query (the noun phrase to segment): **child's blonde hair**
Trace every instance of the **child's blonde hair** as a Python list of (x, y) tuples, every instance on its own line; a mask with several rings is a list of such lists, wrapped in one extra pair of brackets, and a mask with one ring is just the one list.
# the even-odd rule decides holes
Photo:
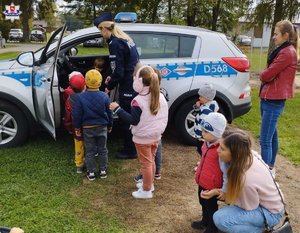
[(110, 31), (111, 31), (112, 35), (115, 37), (124, 39), (130, 42), (134, 42), (133, 41), (129, 35), (128, 35), (119, 28), (114, 22), (110, 21), (104, 21), (99, 24), (98, 28), (103, 27)]
[[(141, 77), (144, 86), (149, 86), (149, 91), (151, 95), (150, 110), (153, 115), (157, 114), (160, 108), (160, 100), (159, 102), (160, 96), (160, 79), (161, 75), (159, 71), (159, 70), (154, 67), (149, 66), (145, 66), (139, 73), (139, 77)], [(139, 63), (136, 67), (135, 72), (136, 75), (137, 70), (141, 68), (143, 65)]]

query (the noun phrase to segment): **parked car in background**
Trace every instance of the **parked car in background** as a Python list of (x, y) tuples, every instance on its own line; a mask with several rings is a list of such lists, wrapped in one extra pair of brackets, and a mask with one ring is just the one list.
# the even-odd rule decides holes
[(46, 41), (46, 30), (42, 28), (36, 28), (32, 30), (30, 34), (30, 41), (38, 42), (42, 42)]
[(89, 40), (84, 42), (83, 45), (85, 47), (103, 47), (103, 45), (104, 41), (102, 37), (101, 38), (97, 38)]
[(239, 35), (237, 38), (237, 42), (239, 45), (243, 45), (250, 46), (252, 42), (252, 41), (251, 37), (244, 35)]
[(21, 41), (21, 40), (23, 37), (23, 31), (20, 29), (11, 29), (9, 33), (9, 40), (12, 41)]
[[(223, 34), (204, 29), (194, 27), (171, 25), (128, 23), (116, 24), (132, 37), (135, 42), (142, 63), (154, 66), (162, 73), (161, 86), (169, 93), (169, 124), (183, 142), (189, 144), (195, 143), (194, 132), (194, 126), (195, 112), (192, 105), (199, 99), (198, 92), (199, 87), (205, 83), (211, 83), (217, 91), (215, 99), (220, 106), (220, 110), (230, 123), (235, 118), (247, 113), (251, 107), (251, 102), (249, 80), (249, 62), (246, 56)], [(56, 35), (64, 35), (65, 26), (54, 33), (45, 47), (35, 52), (27, 52), (20, 54), (15, 60), (0, 61), (0, 147), (16, 146), (24, 142), (36, 125), (43, 125), (55, 139), (56, 129), (62, 125), (63, 107), (62, 93), (69, 84), (68, 74), (74, 71), (80, 71), (83, 75), (94, 66), (95, 59), (102, 58), (107, 62), (102, 73), (110, 72), (109, 55), (108, 48), (88, 47), (83, 48), (83, 44), (91, 40), (103, 40), (102, 36), (96, 26), (79, 30), (69, 35), (55, 39)], [(119, 95), (111, 95), (112, 101), (114, 97)]]

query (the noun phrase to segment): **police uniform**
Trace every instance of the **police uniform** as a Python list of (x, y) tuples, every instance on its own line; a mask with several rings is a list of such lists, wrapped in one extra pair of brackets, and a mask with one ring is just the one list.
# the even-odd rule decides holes
[[(131, 42), (124, 39), (115, 37), (112, 35), (107, 41), (109, 49), (109, 59), (111, 70), (112, 72), (110, 76), (111, 78), (107, 86), (107, 89), (110, 90), (114, 89), (119, 84), (119, 104), (125, 111), (130, 112), (131, 108), (131, 101), (136, 95), (133, 89), (133, 74), (135, 67), (139, 60), (139, 56), (134, 42)], [(117, 156), (119, 158), (136, 158), (136, 152), (134, 144), (132, 141), (132, 135), (130, 129), (130, 125), (124, 122), (120, 122), (121, 129), (123, 140), (123, 148)], [(106, 21), (113, 21), (111, 12), (107, 12), (100, 15), (95, 19), (94, 24), (97, 28), (101, 22)]]
[[(136, 47), (134, 43), (123, 39), (112, 36), (109, 40), (107, 40), (109, 48), (109, 60), (112, 72), (110, 76), (111, 78), (107, 86), (108, 91), (114, 89), (119, 83), (119, 104), (125, 111), (130, 112), (131, 108), (131, 100), (135, 97), (137, 93), (133, 90), (133, 75), (134, 69), (139, 60), (139, 56)], [(132, 157), (136, 157), (136, 152), (134, 144), (132, 141), (132, 135), (129, 129), (130, 125), (121, 121), (121, 124), (124, 142), (122, 153), (119, 153), (117, 157), (121, 158)]]

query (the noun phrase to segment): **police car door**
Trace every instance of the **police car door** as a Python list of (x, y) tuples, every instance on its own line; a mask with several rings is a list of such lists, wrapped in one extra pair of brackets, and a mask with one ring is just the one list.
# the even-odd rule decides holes
[[(55, 128), (55, 115), (52, 88), (56, 85), (58, 89), (58, 81), (56, 67), (58, 54), (60, 49), (62, 38), (66, 29), (66, 24), (64, 26), (55, 31), (51, 37), (49, 41), (45, 47), (41, 55), (39, 62), (34, 66), (33, 73), (33, 96), (35, 112), (37, 117), (39, 121), (54, 138), (56, 137)], [(57, 39), (57, 35), (59, 35), (59, 40), (55, 41)], [(51, 52), (49, 51), (54, 50)]]

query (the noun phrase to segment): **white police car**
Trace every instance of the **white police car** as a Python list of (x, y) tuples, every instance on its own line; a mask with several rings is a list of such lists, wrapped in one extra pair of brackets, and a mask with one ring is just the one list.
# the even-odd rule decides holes
[[(246, 113), (250, 110), (251, 104), (249, 81), (249, 63), (245, 55), (230, 41), (222, 34), (203, 29), (184, 26), (149, 24), (119, 24), (118, 26), (126, 32), (135, 40), (142, 63), (156, 66), (162, 72), (162, 85), (168, 92), (170, 99), (169, 103), (170, 111), (170, 127), (175, 129), (182, 140), (190, 144), (194, 142), (193, 135), (194, 117), (192, 106), (198, 97), (197, 91), (204, 82), (212, 83), (217, 90), (216, 100), (218, 101), (221, 110), (230, 123), (234, 118)], [(64, 88), (68, 85), (68, 74), (75, 69), (84, 73), (92, 67), (95, 59), (101, 57), (108, 59), (108, 48), (83, 47), (83, 42), (101, 37), (97, 27), (83, 29), (54, 41), (55, 35), (63, 35), (66, 28), (62, 27), (54, 33), (45, 47), (35, 52), (26, 52), (21, 54), (14, 60), (0, 61), (0, 147), (5, 147), (18, 145), (26, 140), (37, 122), (42, 125), (55, 137), (55, 129), (61, 126), (63, 113), (62, 93)]]

